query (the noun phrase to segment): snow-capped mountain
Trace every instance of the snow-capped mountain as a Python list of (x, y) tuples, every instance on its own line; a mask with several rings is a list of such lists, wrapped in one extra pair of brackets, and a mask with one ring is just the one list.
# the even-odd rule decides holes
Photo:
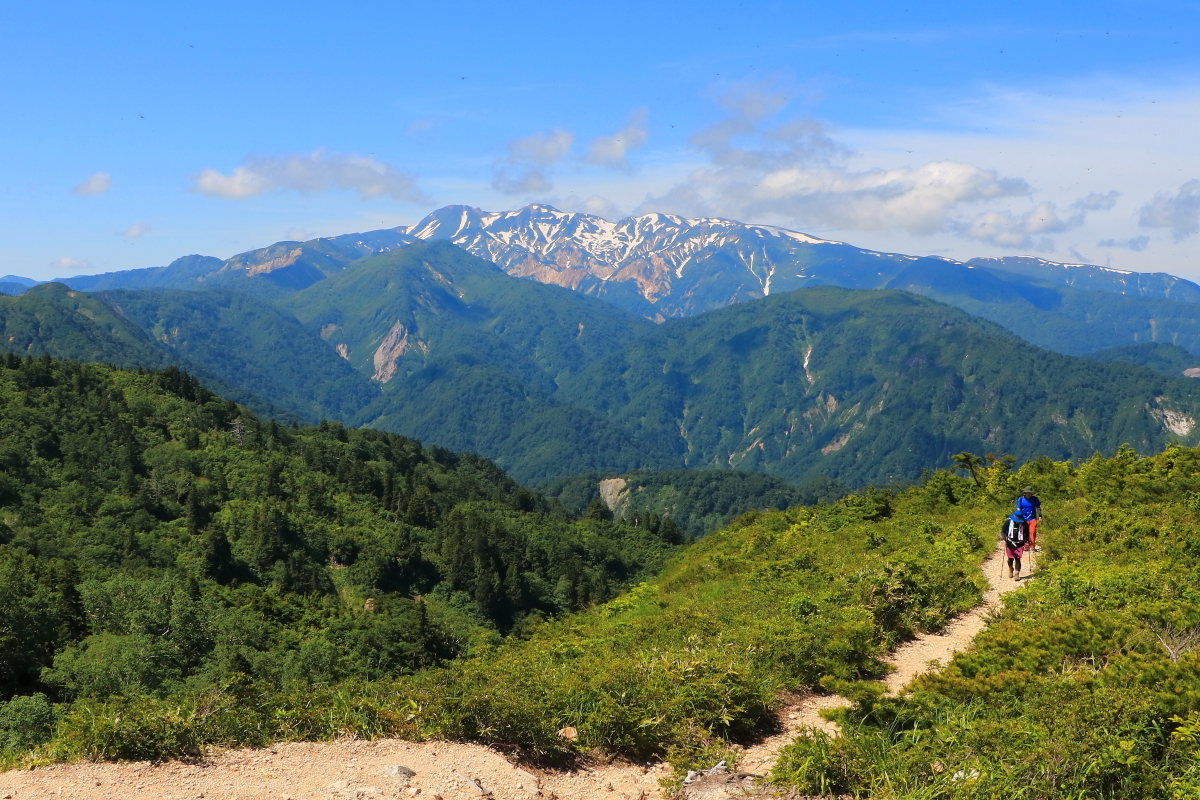
[[(505, 269), (509, 274), (603, 296), (644, 313), (648, 303), (654, 308), (648, 316), (679, 316), (769, 294), (776, 285), (776, 271), (781, 264), (794, 265), (801, 248), (817, 245), (842, 245), (784, 229), (715, 218), (687, 219), (671, 215), (651, 214), (611, 222), (593, 215), (562, 212), (548, 205), (535, 204), (510, 212), (487, 212), (461, 205), (442, 208), (402, 232), (421, 240), (447, 240)], [(788, 284), (805, 275), (787, 275)], [(725, 256), (719, 265), (711, 262), (717, 255)]]
[(929, 295), (942, 281), (962, 281), (966, 270), (985, 267), (1056, 283), (1129, 295), (1200, 302), (1200, 286), (1164, 273), (1140, 274), (1087, 265), (1070, 265), (1029, 258), (977, 259), (965, 264), (938, 257), (921, 257), (872, 251), (776, 227), (712, 218), (689, 219), (663, 214), (650, 214), (612, 222), (593, 215), (563, 212), (537, 203), (514, 211), (488, 212), (465, 206), (447, 206), (396, 232), (420, 240), (448, 240), (512, 274), (595, 295), (654, 320), (690, 315), (771, 294), (814, 285), (832, 285), (850, 288), (901, 288)]
[[(565, 212), (536, 203), (513, 211), (491, 212), (460, 205), (443, 207), (411, 226), (295, 242), (281, 242), (224, 260), (188, 255), (167, 266), (64, 279), (73, 288), (94, 291), (116, 288), (191, 288), (228, 286), (270, 297), (308, 287), (346, 269), (365, 256), (379, 255), (424, 240), (447, 240), (513, 275), (593, 295), (641, 316), (657, 320), (691, 315), (807, 286), (830, 285), (855, 289), (899, 288), (961, 305), (963, 297), (983, 302), (1040, 291), (1028, 285), (1058, 285), (1138, 297), (1200, 302), (1200, 285), (1165, 273), (1132, 273), (1092, 265), (1062, 264), (1029, 257), (974, 259), (966, 264), (939, 257), (924, 257), (872, 251), (776, 227), (712, 218), (689, 219), (663, 214), (649, 214), (611, 222), (597, 216)], [(987, 313), (972, 306), (972, 313)]]

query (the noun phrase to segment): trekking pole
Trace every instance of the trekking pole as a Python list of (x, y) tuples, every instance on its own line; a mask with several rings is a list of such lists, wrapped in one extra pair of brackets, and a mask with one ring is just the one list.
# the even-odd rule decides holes
[(1005, 559), (1003, 539), (1002, 538), (999, 545), (1000, 555), (998, 559), (999, 565), (999, 571), (997, 580), (999, 581), (1003, 579), (1003, 573), (1005, 565)]

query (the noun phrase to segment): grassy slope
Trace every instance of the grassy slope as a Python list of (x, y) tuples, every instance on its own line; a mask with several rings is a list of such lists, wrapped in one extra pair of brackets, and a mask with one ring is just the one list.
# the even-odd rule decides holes
[(924, 678), (902, 699), (863, 703), (843, 718), (843, 738), (802, 738), (786, 752), (775, 774), (776, 780), (803, 792), (898, 798), (1192, 798), (1200, 791), (1200, 653), (1195, 650), (1200, 612), (1200, 452), (1171, 447), (1155, 457), (1140, 459), (1126, 449), (1112, 459), (1092, 459), (1075, 471), (1059, 463), (1035, 478), (1046, 506), (1049, 521), (1040, 531), (1039, 575), (1025, 590), (1010, 596), (999, 618), (940, 674)]
[[(969, 490), (963, 481), (943, 476), (936, 485), (894, 498), (885, 493), (852, 496), (834, 505), (748, 515), (687, 549), (657, 577), (610, 603), (551, 622), (461, 662), (393, 681), (296, 686), (276, 693), (237, 683), (198, 694), (78, 703), (64, 712), (40, 758), (123, 758), (173, 755), (210, 744), (263, 743), (274, 740), (358, 736), (451, 737), (519, 748), (528, 754), (550, 756), (594, 748), (635, 757), (669, 755), (681, 767), (708, 759), (764, 723), (777, 693), (826, 686), (840, 689), (882, 674), (878, 657), (898, 641), (920, 630), (932, 630), (977, 602), (982, 588), (975, 566), (988, 548), (996, 510), (991, 501), (949, 507), (944, 498)], [(580, 737), (569, 743), (555, 733), (564, 726), (576, 727)]]

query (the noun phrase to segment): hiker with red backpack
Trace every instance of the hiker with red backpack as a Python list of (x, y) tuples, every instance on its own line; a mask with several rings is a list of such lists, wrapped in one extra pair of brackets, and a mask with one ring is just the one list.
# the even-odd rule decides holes
[(1019, 580), (1022, 567), (1022, 558), (1025, 547), (1029, 545), (1029, 526), (1018, 511), (1014, 513), (1002, 523), (1001, 536), (1005, 545), (1005, 551), (1010, 575), (1010, 579)]

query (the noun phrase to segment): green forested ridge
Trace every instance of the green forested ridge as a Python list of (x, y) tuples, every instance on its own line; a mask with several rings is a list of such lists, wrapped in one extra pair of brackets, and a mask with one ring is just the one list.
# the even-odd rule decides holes
[[(161, 637), (165, 614), (194, 613), (190, 598), (233, 593), (202, 577), (155, 596), (155, 602), (135, 602), (127, 576), (94, 584), (82, 575), (77, 596), (59, 591), (59, 605), (83, 607), (85, 628), (43, 676), (73, 701), (56, 706), (27, 693), (0, 709), (0, 728), (16, 717), (42, 719), (17, 731), (36, 730), (9, 748), (14, 760), (22, 747), (47, 739), (36, 758), (146, 758), (193, 752), (206, 744), (263, 743), (276, 740), (358, 736), (444, 737), (516, 746), (532, 756), (598, 750), (638, 757), (669, 754), (681, 767), (725, 753), (731, 737), (745, 737), (764, 723), (778, 691), (850, 686), (881, 673), (880, 655), (917, 631), (932, 630), (978, 601), (981, 585), (975, 565), (990, 544), (975, 528), (990, 515), (971, 505), (945, 505), (977, 493), (963, 481), (944, 475), (902, 495), (874, 490), (823, 506), (749, 514), (670, 559), (662, 573), (613, 601), (539, 624), (529, 615), (499, 644), (481, 643), (470, 656), (397, 677), (381, 677), (382, 666), (334, 675), (311, 666), (305, 673), (285, 658), (280, 677), (249, 673), (263, 656), (246, 651), (223, 672), (156, 682), (115, 656), (121, 646), (133, 647), (142, 626), (154, 625), (154, 646), (177, 645), (172, 633)], [(367, 614), (362, 588), (337, 599), (315, 592), (288, 618), (327, 625), (337, 654), (363, 652), (348, 645), (357, 627), (401, 615), (385, 605), (389, 595), (370, 590), (377, 609)], [(638, 567), (653, 567), (668, 549), (636, 528), (583, 521), (565, 538), (573, 542), (588, 525), (607, 544), (610, 562), (622, 546), (646, 553)], [(421, 603), (397, 595), (390, 602), (413, 610), (417, 632), (424, 617), (437, 644), (437, 623), (467, 613), (435, 590)], [(327, 665), (331, 656), (315, 630), (287, 627), (303, 664)], [(255, 598), (253, 620), (273, 619), (290, 596), (252, 582), (237, 589)], [(374, 627), (370, 645), (390, 642), (408, 658), (419, 644)], [(53, 597), (57, 583), (34, 572), (22, 596)], [(224, 610), (210, 628), (221, 652), (232, 647)], [(364, 556), (327, 576), (344, 588)], [(340, 626), (322, 616), (321, 596), (339, 608)], [(579, 738), (570, 743), (555, 733), (565, 725), (577, 728)], [(946, 506), (936, 522), (927, 519), (931, 502)], [(923, 547), (911, 547), (912, 530), (920, 531)], [(396, 441), (367, 431), (367, 441)], [(335, 565), (344, 551), (330, 545)], [(34, 556), (13, 553), (30, 565)], [(346, 432), (352, 448), (359, 434)]]
[[(884, 285), (888, 288), (914, 292), (963, 309), (968, 313), (994, 321), (1029, 342), (1052, 351), (1072, 355), (1084, 355), (1101, 349), (1157, 342), (1176, 344), (1193, 353), (1200, 353), (1200, 320), (1197, 316), (1195, 285), (1182, 281), (1169, 300), (1155, 292), (1139, 296), (1065, 285), (1054, 280), (981, 267), (972, 267), (939, 259), (918, 259)], [(1170, 277), (1135, 275), (1141, 278)]]
[(246, 396), (235, 395), (231, 398), (252, 406), (257, 398), (269, 399), (273, 409), (284, 409), (302, 420), (336, 419), (349, 421), (379, 394), (376, 387), (291, 315), (251, 296), (228, 290), (200, 291), (104, 291), (99, 298), (144, 330), (171, 355), (174, 362), (202, 375), (219, 375), (222, 386), (237, 386)]
[(798, 487), (777, 478), (759, 473), (710, 469), (706, 470), (640, 470), (620, 475), (609, 473), (592, 473), (555, 480), (541, 487), (544, 494), (558, 500), (566, 509), (583, 513), (600, 501), (599, 481), (616, 478), (626, 482), (612, 511), (616, 518), (628, 520), (667, 518), (693, 538), (699, 538), (729, 523), (733, 518), (751, 510), (784, 509), (793, 506), (833, 502), (849, 493), (848, 487), (826, 477), (816, 478)]
[(1200, 367), (1200, 358), (1177, 345), (1158, 342), (1109, 348), (1088, 353), (1083, 357), (1097, 361), (1112, 361), (1130, 363), (1149, 368), (1166, 375), (1177, 377), (1183, 374), (1184, 370)]
[(1030, 475), (1047, 512), (1039, 531), (1036, 575), (1023, 590), (1009, 595), (997, 619), (940, 673), (919, 679), (908, 694), (892, 700), (864, 696), (858, 706), (841, 717), (842, 737), (801, 737), (782, 757), (774, 778), (805, 793), (904, 798), (1129, 798), (1193, 798), (1200, 795), (1200, 541), (1200, 451), (1174, 446), (1145, 459), (1125, 447), (1111, 459), (1093, 458), (1078, 467), (1045, 461)]
[(169, 365), (185, 368), (221, 394), (269, 417), (314, 421), (368, 401), (374, 389), (320, 345), (320, 341), (289, 316), (248, 296), (224, 292), (185, 293), (160, 291), (83, 293), (54, 282), (37, 285), (18, 297), (0, 297), (0, 352), (107, 363), (122, 367), (160, 368)]
[(357, 423), (396, 431), (449, 447), (491, 454), (499, 464), (523, 481), (535, 482), (587, 470), (675, 466), (675, 458), (584, 406), (565, 403), (555, 397), (560, 382), (626, 341), (654, 328), (652, 323), (564, 289), (511, 278), (492, 264), (476, 259), (446, 242), (433, 242), (363, 259), (354, 269), (298, 293), (289, 301), (298, 318), (343, 352), (361, 374), (379, 376), (381, 395), (356, 417)]
[[(302, 429), (262, 421), (178, 371), (134, 372), (44, 358), (23, 360), (9, 354), (0, 361), (0, 694), (88, 703), (110, 697), (189, 697), (237, 684), (259, 693), (395, 676), (471, 652), (542, 619), (609, 599), (621, 587), (656, 570), (678, 541), (668, 541), (646, 528), (571, 517), (539, 495), (517, 485), (490, 462), (374, 430), (348, 430), (334, 422)], [(0, 707), (0, 748), (8, 713)]]
[(962, 450), (1079, 458), (1128, 442), (1145, 454), (1177, 436), (1189, 445), (1197, 435), (1197, 386), (1124, 363), (1095, 363), (1036, 350), (999, 327), (946, 306), (902, 293), (813, 287), (657, 325), (564, 289), (516, 279), (444, 242), (434, 241), (371, 257), (273, 305), (231, 292), (105, 292), (93, 297), (49, 284), (3, 302), (7, 324), (36, 331), (0, 344), (21, 354), (41, 352), (121, 364), (180, 364), (220, 391), (268, 416), (313, 421), (325, 416), (491, 457), (518, 480), (536, 484), (580, 473), (704, 467), (766, 472), (797, 483), (825, 475), (852, 486), (910, 480)]
[(1111, 452), (1124, 441), (1147, 453), (1178, 437), (1191, 444), (1200, 432), (1187, 424), (1168, 429), (1166, 409), (1197, 419), (1200, 386), (1185, 378), (1172, 379), (1133, 365), (1092, 362), (1039, 350), (991, 325), (944, 305), (899, 292), (859, 292), (823, 287), (792, 292), (682, 320), (669, 321), (570, 378), (559, 392), (564, 399), (590, 406), (662, 448), (671, 448), (688, 467), (715, 466), (765, 471), (796, 482), (822, 474), (852, 485), (912, 479), (924, 468), (947, 464), (951, 455), (964, 450), (1009, 452), (1022, 461), (1042, 454), (1057, 458), (1085, 457), (1096, 450)]
[(169, 363), (167, 356), (155, 346), (148, 334), (97, 297), (71, 290), (59, 283), (48, 283), (32, 287), (19, 296), (0, 296), (0, 344), (4, 351), (35, 356), (49, 354), (54, 357), (104, 362), (126, 367), (162, 367)]

